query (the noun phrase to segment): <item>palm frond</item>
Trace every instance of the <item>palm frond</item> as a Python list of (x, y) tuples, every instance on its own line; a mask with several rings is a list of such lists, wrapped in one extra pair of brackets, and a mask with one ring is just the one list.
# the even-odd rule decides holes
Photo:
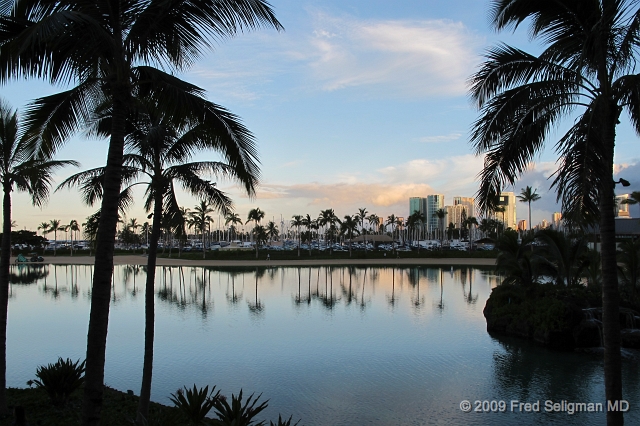
[(282, 30), (281, 26), (268, 2), (261, 0), (247, 0), (215, 2), (199, 0), (192, 0), (186, 3), (179, 0), (157, 0), (148, 2), (146, 8), (142, 10), (128, 34), (126, 42), (136, 61), (162, 60), (179, 68), (190, 64), (201, 55), (202, 49), (210, 47), (206, 39), (209, 35), (218, 40), (232, 36), (245, 29), (253, 29), (263, 26)]

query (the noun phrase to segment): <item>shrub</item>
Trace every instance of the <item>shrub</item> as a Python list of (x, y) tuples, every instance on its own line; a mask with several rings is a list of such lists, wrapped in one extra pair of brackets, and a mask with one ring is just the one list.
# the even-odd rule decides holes
[(268, 400), (256, 406), (262, 394), (255, 398), (253, 393), (247, 399), (244, 404), (242, 403), (243, 395), (242, 389), (238, 396), (232, 395), (232, 401), (230, 406), (225, 397), (216, 398), (213, 402), (215, 410), (219, 420), (219, 424), (227, 426), (264, 426), (265, 422), (263, 421), (256, 423), (254, 419), (256, 415), (263, 411), (268, 405)]
[(300, 422), (300, 420), (294, 424), (292, 424), (292, 416), (290, 416), (290, 418), (286, 420), (283, 420), (279, 414), (278, 422), (276, 423), (270, 422), (270, 426), (298, 426), (298, 425)]
[(79, 360), (75, 362), (68, 358), (64, 360), (60, 357), (56, 363), (38, 367), (36, 373), (37, 380), (26, 382), (30, 387), (33, 383), (38, 387), (46, 391), (54, 405), (65, 405), (70, 395), (79, 387), (84, 383), (85, 360), (81, 364)]
[(194, 383), (193, 390), (184, 387), (184, 391), (180, 388), (175, 394), (171, 394), (170, 399), (175, 405), (187, 418), (191, 424), (204, 424), (206, 416), (219, 398), (219, 391), (214, 396), (215, 386), (209, 391), (208, 386), (198, 389)]

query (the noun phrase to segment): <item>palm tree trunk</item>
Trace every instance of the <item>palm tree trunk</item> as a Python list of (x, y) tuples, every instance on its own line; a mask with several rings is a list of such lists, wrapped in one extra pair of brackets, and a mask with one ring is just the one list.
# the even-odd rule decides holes
[(87, 340), (86, 366), (82, 421), (82, 426), (99, 426), (101, 413), (104, 384), (104, 369), (113, 265), (114, 246), (118, 217), (118, 210), (122, 171), (127, 102), (129, 89), (125, 84), (114, 85), (113, 95), (112, 131), (104, 177), (104, 189), (97, 238), (93, 283), (91, 295), (91, 307)]
[(7, 414), (6, 388), (6, 339), (9, 287), (10, 258), (11, 242), (11, 186), (6, 184), (3, 186), (3, 233), (1, 246), (0, 263), (0, 364), (0, 414), (3, 415)]
[[(602, 313), (604, 356), (605, 393), (607, 401), (620, 401), (622, 397), (622, 388), (621, 367), (622, 363), (620, 350), (621, 344), (619, 312), (620, 297), (618, 285), (616, 255), (615, 232), (614, 199), (614, 185), (611, 177), (601, 184), (599, 205), (600, 211), (601, 258), (602, 272)], [(615, 131), (615, 125), (612, 125), (608, 132), (605, 130), (608, 149), (603, 160), (604, 164), (609, 165), (608, 170), (613, 170), (613, 158)], [(624, 425), (624, 420), (622, 411), (607, 411), (607, 425)]]
[(154, 213), (152, 225), (152, 230), (148, 250), (147, 276), (145, 290), (145, 342), (142, 381), (136, 421), (139, 424), (145, 424), (148, 419), (148, 412), (152, 380), (153, 356), (154, 336), (155, 314), (154, 300), (155, 290), (155, 277), (157, 258), (157, 249), (160, 232), (162, 217), (162, 196), (156, 196), (154, 202)]

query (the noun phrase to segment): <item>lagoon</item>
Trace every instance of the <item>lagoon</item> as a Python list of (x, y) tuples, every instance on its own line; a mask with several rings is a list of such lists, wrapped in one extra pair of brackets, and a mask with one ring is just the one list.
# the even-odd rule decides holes
[[(158, 267), (156, 283), (156, 335), (152, 400), (170, 405), (169, 395), (184, 385), (214, 385), (226, 395), (255, 392), (270, 400), (264, 419), (291, 415), (305, 425), (381, 425), (466, 424), (474, 425), (604, 424), (605, 413), (546, 412), (547, 403), (604, 403), (602, 360), (599, 354), (554, 352), (523, 341), (488, 335), (482, 310), (491, 290), (500, 281), (489, 269), (466, 267), (377, 267), (308, 266), (260, 268)], [(7, 385), (22, 388), (40, 365), (55, 361), (58, 356), (84, 359), (92, 272), (91, 265), (46, 265), (34, 268), (24, 265), (12, 266), (13, 280), (10, 290), (7, 348)], [(115, 265), (105, 375), (105, 384), (118, 389), (139, 392), (142, 367), (145, 270), (139, 266)], [(637, 362), (624, 362), (624, 395), (631, 405), (626, 424), (640, 424), (640, 375)], [(475, 410), (477, 401), (487, 401), (483, 407), (497, 412), (464, 412), (459, 409), (462, 400), (469, 400)], [(526, 411), (526, 404), (540, 402), (540, 412)]]

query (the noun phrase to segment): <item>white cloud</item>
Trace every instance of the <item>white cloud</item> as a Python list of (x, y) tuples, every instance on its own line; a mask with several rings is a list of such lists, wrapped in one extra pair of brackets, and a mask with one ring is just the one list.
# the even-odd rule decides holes
[[(478, 61), (477, 52), (484, 41), (468, 31), (462, 23), (443, 20), (363, 20), (348, 16), (337, 17), (322, 13), (311, 13), (309, 26), (302, 25), (288, 32), (278, 33), (264, 31), (247, 34), (218, 46), (212, 58), (200, 63), (188, 73), (215, 95), (251, 102), (269, 95), (282, 97), (286, 92), (297, 93), (301, 91), (334, 91), (358, 87), (360, 96), (391, 98), (421, 98), (427, 96), (465, 95), (467, 88), (466, 80)], [(285, 84), (288, 88), (283, 92), (281, 84)], [(275, 89), (269, 86), (276, 80)]]
[(330, 91), (359, 86), (377, 86), (381, 92), (397, 96), (462, 95), (467, 91), (466, 80), (478, 59), (474, 51), (479, 41), (460, 23), (442, 20), (409, 21), (405, 20), (372, 21), (334, 17), (324, 14), (317, 14), (315, 18), (315, 30), (310, 41), (312, 51), (310, 64), (314, 77), (321, 82), (323, 89)]
[(462, 135), (461, 133), (451, 133), (447, 135), (445, 135), (429, 136), (420, 138), (418, 140), (423, 143), (437, 143), (454, 141), (459, 139)]

